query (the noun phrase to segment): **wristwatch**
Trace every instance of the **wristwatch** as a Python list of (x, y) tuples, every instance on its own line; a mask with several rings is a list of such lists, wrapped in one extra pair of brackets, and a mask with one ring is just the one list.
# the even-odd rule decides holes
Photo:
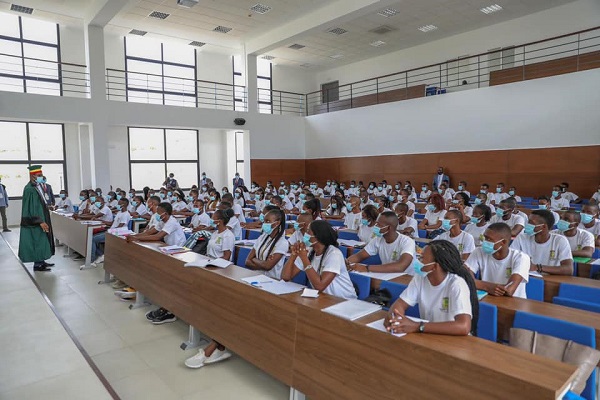
[(419, 327), (419, 333), (424, 333), (425, 327), (425, 322), (421, 321), (423, 322), (420, 322)]
[(537, 271), (538, 273), (542, 273), (543, 271), (542, 272), (543, 267), (542, 264), (537, 264)]
[(367, 272), (370, 272), (370, 266), (368, 265), (366, 265), (366, 268)]

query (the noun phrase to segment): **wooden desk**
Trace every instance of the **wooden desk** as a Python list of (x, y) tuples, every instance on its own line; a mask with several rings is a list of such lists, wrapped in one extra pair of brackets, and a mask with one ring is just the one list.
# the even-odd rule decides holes
[(132, 231), (136, 233), (139, 233), (140, 231), (141, 225), (146, 225), (150, 222), (149, 221), (144, 219), (140, 219), (134, 218), (136, 219), (132, 219)]
[[(184, 268), (182, 264), (201, 256), (191, 253), (167, 256), (157, 252), (157, 243), (129, 243), (112, 235), (106, 235), (105, 269), (131, 284), (138, 290), (208, 335), (218, 340), (245, 359), (286, 384), (302, 391), (314, 399), (363, 399), (367, 396), (389, 399), (414, 395), (421, 398), (458, 397), (467, 399), (521, 397), (532, 399), (552, 399), (565, 390), (575, 371), (575, 367), (553, 361), (473, 337), (446, 337), (434, 335), (409, 335), (401, 339), (369, 328), (363, 324), (384, 317), (384, 311), (356, 321), (347, 321), (319, 311), (323, 308), (343, 300), (323, 294), (316, 299), (301, 298), (299, 293), (276, 296), (240, 282), (241, 277), (255, 276), (257, 272), (234, 266), (223, 269)], [(450, 370), (459, 372), (450, 374), (443, 372)]]
[(70, 217), (67, 217), (59, 213), (54, 212), (50, 212), (50, 216), (51, 220), (54, 238), (80, 254), (85, 257), (85, 267), (90, 267), (91, 261), (91, 250), (93, 234), (93, 229), (100, 226), (87, 225)]
[(548, 275), (544, 275), (543, 279), (544, 281), (544, 302), (552, 302), (553, 297), (558, 296), (560, 285), (563, 283), (575, 285), (595, 288), (600, 289), (600, 280), (595, 280), (593, 279), (575, 276)]

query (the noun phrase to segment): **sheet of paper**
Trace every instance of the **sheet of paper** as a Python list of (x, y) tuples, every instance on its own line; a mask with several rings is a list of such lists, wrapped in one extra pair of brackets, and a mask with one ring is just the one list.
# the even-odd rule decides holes
[(134, 234), (135, 233), (126, 227), (121, 227), (123, 228), (118, 228), (110, 229), (109, 228), (108, 233), (118, 236), (124, 236), (132, 234)]
[(596, 260), (590, 263), (593, 265), (600, 265), (600, 259), (598, 259)]
[(305, 288), (304, 286), (293, 282), (279, 281), (275, 281), (267, 284), (263, 284), (256, 286), (259, 288), (273, 294), (280, 295), (298, 292)]
[(353, 272), (355, 273), (373, 278), (373, 279), (377, 279), (385, 281), (388, 281), (397, 278), (401, 276), (407, 275), (407, 273), (388, 273), (368, 272)]
[(382, 307), (376, 304), (370, 303), (364, 301), (358, 300), (348, 300), (343, 302), (323, 309), (322, 311), (338, 316), (345, 319), (351, 320), (355, 320), (370, 314), (377, 311), (381, 310)]
[(338, 239), (338, 243), (341, 245), (347, 246), (350, 247), (363, 247), (367, 244), (364, 242), (354, 240), (344, 239)]
[[(385, 327), (384, 324), (384, 319), (380, 319), (369, 324), (367, 324), (367, 326), (384, 332), (389, 333)], [(408, 316), (406, 317), (415, 322), (424, 322), (426, 323), (430, 321), (414, 317)], [(394, 336), (401, 337), (406, 335), (406, 333), (393, 333)]]
[(268, 283), (277, 282), (277, 281), (265, 275), (260, 274), (255, 276), (243, 278), (242, 277), (242, 281), (255, 286), (262, 284)]
[(236, 240), (235, 243), (237, 245), (248, 246), (252, 246), (255, 244), (256, 240), (256, 239), (252, 240)]
[(220, 258), (215, 258), (217, 259), (213, 259), (208, 262), (208, 265), (217, 267), (221, 268), (225, 268), (232, 264), (232, 262), (231, 261)]
[(195, 260), (194, 261), (188, 262), (184, 264), (184, 267), (198, 267), (202, 268), (207, 266), (210, 261), (208, 258), (199, 258)]
[(529, 276), (537, 277), (539, 278), (543, 278), (543, 275), (539, 273), (536, 271), (529, 271)]
[(479, 299), (480, 301), (489, 294), (486, 291), (482, 290), (477, 290), (478, 301)]
[(301, 297), (316, 298), (319, 296), (319, 291), (314, 289), (307, 288), (306, 287), (301, 295)]

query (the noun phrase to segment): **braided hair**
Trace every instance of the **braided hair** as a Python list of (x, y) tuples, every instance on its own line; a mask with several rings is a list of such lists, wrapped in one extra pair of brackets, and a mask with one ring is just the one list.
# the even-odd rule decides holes
[(259, 247), (257, 254), (260, 256), (269, 243), (270, 245), (269, 249), (267, 253), (264, 257), (265, 260), (270, 256), (275, 246), (280, 239), (284, 236), (285, 232), (285, 223), (286, 217), (284, 211), (278, 208), (276, 208), (266, 212), (268, 213), (264, 216), (273, 215), (276, 217), (279, 222), (277, 229), (277, 234), (274, 239), (269, 236), (271, 235), (267, 235), (264, 240)]
[(444, 240), (437, 240), (429, 243), (429, 247), (435, 260), (445, 272), (455, 274), (464, 279), (466, 282), (470, 292), (470, 299), (472, 312), (471, 329), (471, 334), (477, 337), (477, 328), (479, 316), (479, 302), (475, 282), (469, 270), (464, 266), (460, 255), (456, 247), (451, 242)]
[[(315, 220), (310, 225), (310, 229), (313, 233), (314, 237), (322, 244), (326, 247), (325, 248), (321, 257), (320, 263), (317, 271), (320, 275), (324, 259), (330, 246), (338, 247), (338, 234), (332, 227), (329, 223), (323, 220)], [(311, 263), (315, 256), (314, 246), (309, 255), (309, 259)]]

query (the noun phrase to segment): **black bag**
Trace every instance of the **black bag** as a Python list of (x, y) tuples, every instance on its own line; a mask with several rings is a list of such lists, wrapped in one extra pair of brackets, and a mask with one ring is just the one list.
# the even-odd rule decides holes
[(594, 273), (591, 278), (591, 279), (600, 280), (600, 271), (599, 271), (595, 273)]
[(198, 239), (195, 245), (192, 249), (193, 252), (203, 255), (206, 255), (207, 253), (208, 240), (201, 238), (202, 239)]
[(391, 307), (392, 295), (388, 289), (375, 289), (371, 293), (364, 301), (380, 305), (383, 307)]

